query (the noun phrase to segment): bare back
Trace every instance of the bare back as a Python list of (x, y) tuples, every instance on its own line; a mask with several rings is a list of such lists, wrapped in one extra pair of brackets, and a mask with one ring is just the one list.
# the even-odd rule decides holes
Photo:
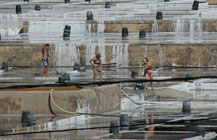
[(42, 54), (44, 58), (45, 57), (48, 58), (49, 56), (48, 51), (48, 47), (45, 46), (42, 50)]

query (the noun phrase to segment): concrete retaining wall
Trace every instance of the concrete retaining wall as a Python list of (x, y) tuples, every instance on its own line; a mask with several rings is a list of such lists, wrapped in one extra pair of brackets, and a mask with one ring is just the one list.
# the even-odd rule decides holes
[[(66, 110), (74, 112), (74, 111), (78, 112), (101, 113), (113, 111), (120, 110), (120, 86), (116, 84), (117, 85), (109, 85), (98, 87), (97, 86), (95, 91), (95, 89), (86, 89), (71, 91), (53, 91), (53, 97), (57, 105)], [(0, 114), (18, 114), (22, 113), (22, 110), (27, 109), (32, 113), (37, 114), (49, 114), (51, 113), (49, 109), (48, 102), (49, 91), (0, 91)], [(50, 104), (54, 112), (64, 114), (64, 113), (55, 107), (53, 103)]]

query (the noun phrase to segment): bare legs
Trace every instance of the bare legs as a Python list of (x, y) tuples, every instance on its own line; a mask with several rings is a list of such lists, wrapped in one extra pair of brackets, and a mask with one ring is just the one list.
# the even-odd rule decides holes
[(44, 66), (43, 70), (43, 74), (45, 74), (42, 76), (47, 77), (48, 77), (47, 73), (48, 69), (48, 66)]
[[(153, 73), (146, 73), (145, 75), (145, 79), (151, 78), (149, 79), (152, 80), (153, 78)], [(145, 82), (144, 91), (145, 93), (147, 86), (147, 84), (149, 83)], [(153, 82), (151, 82), (151, 86), (152, 90), (154, 90), (153, 86)]]
[[(154, 90), (153, 86), (153, 82), (151, 82), (151, 86), (152, 90)], [(153, 72), (150, 76), (151, 81), (153, 78)]]
[(102, 81), (102, 72), (97, 70), (96, 68), (93, 69), (94, 73), (93, 80), (95, 83), (96, 79), (98, 73), (100, 77), (100, 81)]
[(97, 71), (96, 68), (93, 68), (94, 73), (93, 80), (95, 83), (97, 75)]
[(100, 78), (100, 81), (102, 81), (102, 72), (100, 70), (99, 74)]
[[(149, 83), (145, 82), (144, 89), (144, 93), (146, 91), (147, 85)], [(145, 77), (145, 79), (148, 79), (149, 76), (146, 72)]]

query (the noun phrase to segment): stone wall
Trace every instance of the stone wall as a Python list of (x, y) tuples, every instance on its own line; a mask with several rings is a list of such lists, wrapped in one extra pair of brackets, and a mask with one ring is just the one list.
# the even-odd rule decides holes
[(216, 5), (217, 4), (217, 0), (208, 0), (208, 4), (212, 5)]
[(184, 66), (210, 66), (217, 65), (217, 44), (133, 44), (125, 45), (127, 44), (120, 46), (112, 45), (100, 46), (96, 46), (92, 45), (90, 49), (95, 50), (91, 52), (87, 50), (85, 46), (76, 47), (81, 54), (77, 56), (79, 61), (84, 65), (88, 65), (89, 64), (88, 60), (97, 53), (101, 53), (103, 62), (104, 64), (115, 63), (119, 66), (137, 66), (142, 65), (142, 61), (145, 56), (148, 57), (151, 62), (156, 66), (171, 66), (175, 65)]
[(112, 33), (122, 32), (122, 28), (126, 27), (128, 28), (128, 32), (139, 32), (140, 28), (141, 30), (142, 25), (143, 27), (147, 32), (151, 32), (152, 31), (152, 27), (153, 21), (151, 20), (144, 21), (140, 20), (136, 21), (133, 20), (129, 21), (122, 20), (120, 21), (106, 21), (104, 22), (105, 26), (104, 32), (114, 32)]
[(149, 59), (154, 65), (159, 66), (159, 65), (164, 66), (180, 65), (181, 66), (206, 66), (217, 65), (217, 60), (216, 62), (217, 56), (217, 46), (214, 44), (167, 44), (153, 45), (155, 44), (145, 45), (139, 44), (135, 45), (131, 44), (133, 45), (129, 45), (128, 49), (129, 57), (129, 65), (137, 65), (141, 64), (141, 60), (143, 60), (144, 56), (148, 57)]
[[(62, 46), (61, 49), (64, 50), (67, 48), (67, 52), (73, 52), (66, 54), (66, 51), (60, 51), (60, 49), (55, 49), (55, 45), (51, 45), (50, 55), (51, 53), (50, 61), (50, 65), (60, 65), (55, 62), (62, 64), (62, 66), (70, 64), (72, 67), (75, 62), (80, 62), (82, 66), (89, 65), (89, 60), (98, 53), (101, 53), (103, 62), (103, 64), (116, 63), (120, 66), (127, 66), (129, 65), (134, 66), (138, 66), (142, 64), (142, 61), (145, 56), (149, 58), (156, 66), (170, 66), (174, 65), (187, 66), (210, 66), (217, 65), (217, 48), (216, 44), (138, 44), (106, 45), (100, 46), (96, 44), (92, 44), (91, 46), (82, 45), (66, 47)], [(9, 66), (42, 66), (41, 59), (42, 56), (41, 51), (43, 44), (6, 44), (0, 46), (0, 62), (7, 61), (9, 62)], [(72, 60), (68, 58), (72, 57), (76, 58)]]
[(203, 25), (203, 31), (210, 32), (217, 32), (217, 20), (215, 19), (206, 19), (208, 20), (204, 20), (202, 21)]
[[(42, 57), (42, 53), (41, 51), (43, 47), (44, 44), (38, 44), (20, 43), (1, 43), (0, 46), (0, 66), (4, 60), (5, 61), (9, 63), (9, 66), (42, 66), (42, 60), (41, 62)], [(55, 62), (55, 60), (53, 56), (54, 52), (54, 45), (51, 45), (50, 50), (50, 56), (49, 61), (50, 65), (53, 65)]]
[[(116, 85), (109, 85), (93, 88), (78, 90), (71, 91), (67, 90), (57, 91), (54, 90), (52, 95), (56, 104), (63, 109), (69, 111), (73, 112), (100, 113), (109, 112), (113, 111), (120, 110), (120, 87), (117, 83)], [(21, 114), (23, 109), (28, 109), (31, 113), (38, 114), (50, 114), (48, 99), (49, 94), (50, 90), (44, 91), (35, 91), (30, 89), (29, 91), (0, 91), (0, 114)], [(52, 108), (55, 113), (59, 114), (59, 113), (63, 114), (65, 113), (55, 107), (53, 103), (50, 104)]]
[[(110, 21), (104, 21), (104, 30), (105, 33), (120, 33), (122, 32), (122, 28), (126, 27), (127, 28), (129, 33), (137, 33), (141, 30), (142, 25), (146, 32), (151, 32), (154, 30), (152, 29), (157, 28), (156, 30), (159, 32), (176, 32), (177, 30), (180, 32), (190, 32), (190, 26), (192, 26), (197, 32), (201, 30), (201, 32), (217, 32), (217, 19), (200, 19), (192, 20), (193, 22), (191, 23), (189, 19), (183, 19), (179, 19), (179, 22), (175, 19), (173, 20), (130, 20)], [(96, 23), (98, 22), (94, 20), (92, 21), (87, 21), (87, 25), (88, 23), (90, 26), (90, 31), (93, 32), (97, 32), (99, 24), (103, 24), (103, 23)], [(182, 29), (177, 29), (176, 26), (178, 27), (182, 27)], [(180, 20), (182, 20), (182, 22), (180, 22)], [(155, 28), (152, 27), (155, 26), (157, 27), (153, 27)]]

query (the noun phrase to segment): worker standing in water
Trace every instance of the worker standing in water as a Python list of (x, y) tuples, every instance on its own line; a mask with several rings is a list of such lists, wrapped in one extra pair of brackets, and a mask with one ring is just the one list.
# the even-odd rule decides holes
[(99, 54), (98, 53), (95, 57), (89, 60), (89, 63), (92, 65), (94, 74), (93, 79), (93, 81), (96, 81), (97, 74), (99, 74), (100, 78), (100, 81), (102, 81), (102, 64), (101, 55)]
[[(154, 76), (153, 69), (154, 67), (152, 63), (151, 64), (146, 56), (143, 61), (142, 73), (143, 71), (144, 73), (146, 81), (148, 78), (151, 80), (153, 79), (153, 74)], [(147, 86), (147, 82), (145, 82), (144, 91), (145, 93)], [(153, 86), (153, 82), (151, 82), (151, 86), (152, 90), (154, 90)]]

